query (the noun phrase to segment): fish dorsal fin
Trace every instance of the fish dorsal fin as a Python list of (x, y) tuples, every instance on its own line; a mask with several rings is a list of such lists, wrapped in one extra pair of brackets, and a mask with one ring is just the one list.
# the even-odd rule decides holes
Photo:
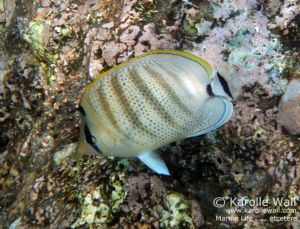
[(159, 155), (155, 152), (143, 152), (139, 154), (138, 157), (144, 164), (154, 171), (159, 174), (166, 175), (170, 175), (169, 171), (166, 165)]
[[(223, 111), (220, 116), (219, 114), (219, 119), (217, 120), (208, 127), (206, 129), (202, 129), (188, 136), (187, 137), (187, 138), (191, 137), (195, 137), (201, 135), (206, 134), (218, 128), (224, 124), (229, 120), (232, 115), (233, 111), (233, 106), (231, 102), (228, 99), (220, 97), (213, 98), (215, 99), (210, 102), (214, 103), (210, 106), (208, 107), (214, 107), (214, 104), (218, 104), (217, 102), (223, 101), (224, 107)], [(210, 110), (209, 110), (209, 112), (214, 112)]]

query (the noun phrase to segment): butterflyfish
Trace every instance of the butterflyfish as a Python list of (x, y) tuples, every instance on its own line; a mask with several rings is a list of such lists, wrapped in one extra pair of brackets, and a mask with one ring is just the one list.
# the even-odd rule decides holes
[(232, 96), (226, 81), (218, 72), (213, 70), (210, 64), (203, 59), (187, 52), (175, 50), (157, 50), (147, 52), (128, 61), (116, 66), (101, 74), (91, 83), (86, 87), (81, 97), (79, 109), (82, 117), (80, 138), (77, 151), (84, 152), (100, 153), (112, 157), (137, 157), (150, 168), (159, 174), (170, 175), (169, 171), (165, 163), (155, 151), (162, 146), (186, 138), (202, 135), (217, 129), (229, 120), (233, 112)]

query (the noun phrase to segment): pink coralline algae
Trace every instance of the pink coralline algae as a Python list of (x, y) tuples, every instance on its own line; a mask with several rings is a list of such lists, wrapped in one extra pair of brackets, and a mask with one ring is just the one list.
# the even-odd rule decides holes
[[(280, 43), (277, 37), (271, 34), (268, 28), (268, 18), (260, 12), (252, 13), (253, 8), (253, 4), (250, 4), (245, 11), (241, 11), (241, 13), (233, 18), (227, 19), (224, 15), (225, 25), (222, 27), (216, 27), (210, 30), (206, 38), (199, 44), (195, 44), (193, 52), (194, 53), (205, 58), (217, 68), (224, 72), (223, 68), (226, 68), (225, 76), (228, 80), (232, 79), (240, 81), (242, 85), (252, 85), (257, 81), (272, 94), (276, 94), (281, 93), (286, 84), (286, 80), (281, 78), (281, 74), (284, 64), (284, 55), (280, 50)], [(216, 17), (219, 17), (218, 10)], [(221, 4), (219, 9), (223, 9)]]
[(130, 26), (121, 34), (120, 39), (121, 42), (126, 44), (130, 46), (134, 46), (136, 43), (136, 39), (140, 32), (140, 28), (137, 26), (133, 25), (131, 26)]
[(270, 28), (273, 28), (278, 27), (282, 30), (285, 29), (296, 16), (299, 15), (300, 11), (300, 6), (295, 4), (291, 4), (291, 1), (285, 0), (283, 5), (280, 8), (280, 12), (278, 16), (277, 14), (275, 18), (275, 22), (276, 23), (270, 22)]
[(142, 36), (138, 39), (138, 43), (135, 47), (135, 55), (137, 55), (141, 54), (146, 51), (158, 49), (173, 49), (178, 46), (178, 44), (174, 38), (171, 35), (167, 34), (157, 34), (155, 31), (155, 24), (151, 23), (146, 25), (145, 24)]

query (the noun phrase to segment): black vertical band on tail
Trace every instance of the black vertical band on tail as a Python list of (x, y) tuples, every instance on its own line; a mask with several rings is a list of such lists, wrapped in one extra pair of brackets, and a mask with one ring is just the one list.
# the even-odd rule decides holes
[(214, 96), (214, 94), (212, 90), (211, 84), (208, 84), (206, 88), (206, 90), (209, 96)]
[(228, 95), (233, 99), (233, 97), (230, 91), (227, 81), (217, 72), (217, 75), (222, 86), (224, 90), (227, 94)]

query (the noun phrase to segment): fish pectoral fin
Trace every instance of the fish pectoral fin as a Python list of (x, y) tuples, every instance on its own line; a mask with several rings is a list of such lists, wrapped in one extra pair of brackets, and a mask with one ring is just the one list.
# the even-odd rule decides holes
[(169, 171), (165, 163), (161, 158), (156, 152), (143, 152), (137, 156), (144, 164), (154, 171), (159, 174), (166, 175), (170, 175)]

